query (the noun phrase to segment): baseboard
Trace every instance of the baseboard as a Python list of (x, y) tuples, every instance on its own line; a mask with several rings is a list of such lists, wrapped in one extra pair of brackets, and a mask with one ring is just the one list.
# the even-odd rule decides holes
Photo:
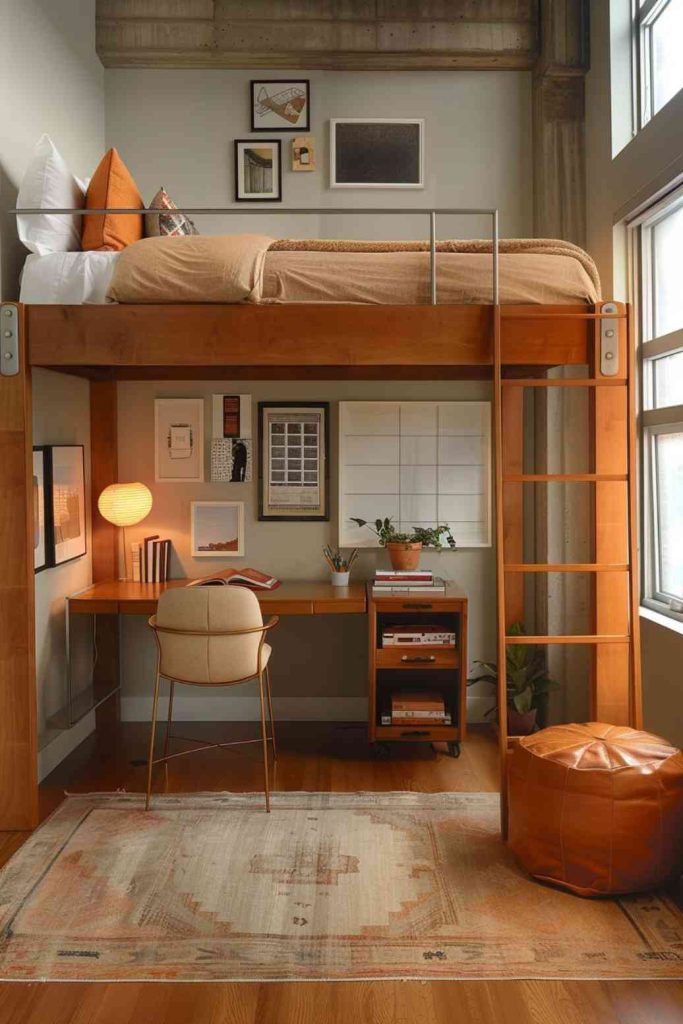
[[(367, 721), (367, 699), (362, 697), (273, 697), (274, 715), (278, 721)], [(174, 701), (174, 721), (258, 721), (260, 717), (260, 703), (258, 697), (181, 697), (176, 690)], [(149, 721), (151, 717), (152, 697), (127, 697), (121, 697), (121, 721)], [(491, 704), (490, 697), (468, 696), (467, 705), (467, 719), (471, 724), (485, 721), (484, 714)], [(161, 697), (159, 704), (159, 719), (165, 718), (168, 707), (167, 697)]]
[[(273, 697), (275, 719), (281, 721), (367, 721), (367, 699), (362, 697), (333, 698), (315, 697)], [(260, 721), (260, 702), (258, 697), (181, 697), (176, 689), (173, 713), (174, 721)], [(121, 697), (121, 721), (149, 721), (151, 717), (152, 697)], [(159, 700), (159, 720), (167, 715), (168, 701), (165, 696)]]
[(40, 782), (86, 739), (96, 728), (95, 714), (93, 710), (73, 726), (60, 732), (38, 752), (38, 781)]

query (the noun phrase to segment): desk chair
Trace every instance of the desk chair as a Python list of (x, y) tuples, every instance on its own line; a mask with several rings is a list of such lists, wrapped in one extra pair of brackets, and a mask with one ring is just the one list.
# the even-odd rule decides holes
[[(258, 678), (260, 698), (266, 811), (270, 811), (268, 760), (268, 740), (272, 743), (274, 761), (276, 756), (269, 670), (269, 661), (272, 649), (265, 641), (267, 633), (280, 619), (275, 616), (264, 624), (256, 595), (248, 589), (227, 586), (179, 588), (164, 591), (158, 600), (157, 614), (148, 620), (154, 632), (158, 647), (152, 715), (145, 810), (149, 809), (153, 766), (163, 763), (166, 768), (170, 759), (203, 750), (259, 742), (255, 739), (228, 743), (205, 743), (190, 750), (169, 755), (168, 748), (172, 718), (174, 687), (176, 683), (193, 686), (231, 686)], [(160, 681), (163, 676), (170, 684), (168, 715), (163, 756), (154, 759), (154, 752)], [(267, 697), (271, 736), (267, 735), (265, 703)]]

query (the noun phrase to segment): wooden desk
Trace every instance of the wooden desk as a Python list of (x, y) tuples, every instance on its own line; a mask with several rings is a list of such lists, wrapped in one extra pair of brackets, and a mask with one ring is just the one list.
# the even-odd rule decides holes
[[(122, 615), (150, 616), (156, 613), (159, 595), (166, 589), (185, 586), (189, 580), (179, 579), (162, 584), (115, 580), (101, 581), (66, 598), (67, 690), (66, 720), (70, 726), (120, 691), (120, 663), (118, 643), (118, 617)], [(333, 587), (329, 582), (284, 582), (273, 592), (256, 592), (265, 618), (270, 615), (295, 616), (341, 614), (365, 614), (367, 610), (365, 583), (354, 583), (346, 587)], [(102, 622), (95, 636), (94, 647), (97, 653), (89, 684), (75, 694), (73, 683), (74, 666), (71, 617), (75, 615), (115, 616), (114, 622)]]
[[(272, 592), (256, 592), (263, 612), (273, 615), (301, 615), (365, 613), (367, 609), (365, 583), (353, 583), (346, 587), (335, 587), (326, 582), (283, 582)], [(67, 598), (67, 610), (69, 614), (153, 615), (156, 611), (159, 596), (165, 589), (186, 586), (188, 579), (172, 580), (162, 584), (115, 580), (102, 581)]]

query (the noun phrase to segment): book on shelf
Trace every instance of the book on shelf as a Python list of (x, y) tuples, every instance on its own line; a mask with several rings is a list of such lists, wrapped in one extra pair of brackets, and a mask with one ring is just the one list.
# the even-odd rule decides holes
[(141, 546), (139, 542), (131, 543), (131, 560), (132, 578), (134, 582), (141, 582)]
[(408, 582), (412, 581), (419, 582), (430, 582), (433, 578), (433, 572), (430, 570), (400, 570), (396, 571), (392, 570), (376, 570), (374, 580), (375, 583), (395, 582)]
[(430, 582), (401, 582), (379, 583), (374, 579), (371, 592), (375, 596), (385, 594), (403, 594), (407, 593), (432, 594), (445, 593), (445, 583), (443, 579), (436, 577)]
[(280, 581), (273, 576), (252, 568), (243, 568), (237, 569), (229, 568), (216, 573), (210, 574), (199, 579), (191, 581), (187, 586), (209, 586), (232, 585), (245, 587), (257, 591), (263, 590), (271, 591), (280, 586)]
[(391, 698), (391, 704), (392, 714), (404, 714), (422, 716), (443, 715), (445, 711), (445, 703), (443, 695), (439, 692), (422, 690), (410, 691), (403, 690), (392, 693)]
[[(137, 579), (144, 583), (163, 583), (167, 581), (169, 576), (171, 544), (170, 539), (160, 539), (157, 534), (143, 539), (142, 544), (138, 545), (139, 551), (138, 561), (139, 573)], [(135, 580), (135, 555), (134, 553), (133, 568), (134, 578)]]

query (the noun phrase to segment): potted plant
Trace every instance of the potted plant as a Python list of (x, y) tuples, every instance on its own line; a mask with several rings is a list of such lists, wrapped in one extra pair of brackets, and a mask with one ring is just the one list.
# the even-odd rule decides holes
[[(549, 691), (557, 688), (559, 684), (548, 676), (543, 649), (535, 645), (508, 645), (506, 656), (507, 710), (509, 735), (528, 735), (534, 731), (539, 710), (544, 704)], [(468, 681), (470, 685), (484, 680), (497, 687), (498, 679), (498, 664), (478, 661), (474, 663), (484, 671), (478, 676)], [(524, 636), (525, 630), (521, 623), (515, 623), (508, 630), (508, 636)], [(489, 715), (497, 711), (497, 703), (485, 714)]]
[(456, 544), (449, 527), (445, 525), (440, 525), (433, 528), (415, 527), (407, 534), (397, 531), (390, 518), (376, 519), (373, 524), (361, 518), (350, 517), (360, 527), (366, 526), (378, 537), (380, 545), (387, 549), (393, 570), (406, 571), (418, 569), (422, 547), (440, 550), (446, 546), (455, 550)]

